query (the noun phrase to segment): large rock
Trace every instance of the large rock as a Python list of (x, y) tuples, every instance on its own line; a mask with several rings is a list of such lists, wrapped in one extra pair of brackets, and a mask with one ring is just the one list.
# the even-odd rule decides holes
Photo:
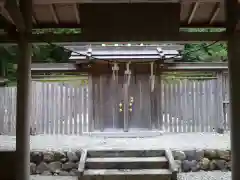
[(50, 170), (47, 163), (43, 162), (42, 162), (37, 166), (36, 171), (37, 174), (41, 174), (46, 171), (49, 171)]
[(191, 160), (184, 160), (182, 163), (182, 171), (185, 172), (193, 171), (194, 172), (198, 171), (200, 168), (199, 163), (195, 160), (189, 161)]
[(69, 172), (65, 171), (61, 171), (57, 174), (60, 176), (70, 176)]
[(204, 159), (204, 150), (187, 150), (189, 151), (185, 151), (186, 159), (191, 161), (194, 160), (200, 161), (203, 157)]
[(47, 152), (43, 152), (43, 160), (46, 162), (50, 162), (54, 161), (54, 152), (49, 151)]
[(195, 153), (195, 160), (199, 161), (204, 158), (204, 150), (196, 150)]
[(34, 163), (30, 163), (30, 174), (36, 174), (36, 164)]
[(62, 165), (62, 169), (66, 171), (69, 171), (73, 169), (77, 169), (78, 168), (78, 164), (77, 164), (73, 162), (67, 162), (63, 164)]
[(200, 170), (200, 166), (198, 162), (199, 161), (193, 160), (191, 162), (191, 170), (192, 172), (196, 172)]
[(212, 171), (217, 169), (217, 165), (216, 160), (211, 160), (209, 164), (209, 170)]
[(227, 167), (227, 162), (225, 160), (221, 159), (217, 160), (216, 161), (216, 165), (218, 170), (227, 170), (228, 166)]
[(79, 160), (81, 157), (82, 151), (80, 150), (78, 150), (75, 152), (78, 157)]
[(80, 172), (76, 169), (72, 169), (69, 173), (70, 173), (70, 176), (80, 176)]
[(201, 169), (204, 170), (208, 170), (209, 169), (209, 165), (210, 161), (208, 158), (205, 158), (201, 159), (201, 160), (199, 164)]
[(75, 152), (67, 152), (67, 156), (68, 160), (72, 162), (76, 162), (79, 161), (79, 157), (77, 156)]
[(231, 158), (231, 152), (228, 150), (217, 150), (216, 153), (217, 151), (217, 156), (221, 159), (229, 161)]
[(54, 161), (59, 161), (64, 158), (66, 158), (66, 156), (64, 152), (54, 152)]
[(227, 164), (228, 169), (231, 171), (232, 169), (232, 161), (228, 161)]
[(175, 160), (181, 160), (182, 161), (186, 159), (186, 155), (184, 151), (174, 151), (173, 154)]
[(51, 176), (52, 174), (52, 173), (48, 171), (45, 171), (41, 173), (41, 175), (46, 176)]
[(67, 158), (63, 158), (59, 160), (61, 161), (59, 162), (64, 163), (68, 161), (68, 159)]
[(52, 162), (48, 164), (48, 166), (51, 172), (54, 173), (55, 173), (61, 170), (62, 166), (62, 163), (58, 161), (54, 162)]
[(184, 151), (186, 156), (186, 159), (190, 161), (195, 160), (195, 156), (196, 152), (195, 150), (186, 150), (188, 151)]
[(183, 160), (182, 163), (182, 171), (185, 172), (189, 172), (191, 169), (191, 161), (187, 160)]
[(42, 152), (34, 151), (30, 153), (30, 161), (36, 164), (37, 165), (39, 165), (43, 159), (43, 153)]
[(209, 159), (213, 159), (217, 158), (217, 154), (216, 150), (205, 150), (204, 152), (204, 156)]

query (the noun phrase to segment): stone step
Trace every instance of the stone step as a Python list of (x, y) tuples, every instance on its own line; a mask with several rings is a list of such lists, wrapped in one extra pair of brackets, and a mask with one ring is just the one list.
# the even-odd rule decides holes
[(116, 169), (89, 169), (84, 171), (84, 176), (110, 176), (108, 175), (117, 176), (123, 176), (130, 175), (132, 176), (137, 175), (135, 176), (144, 175), (164, 175), (168, 176), (172, 174), (170, 170), (166, 169), (126, 169), (122, 170)]
[(134, 175), (135, 180), (146, 179), (151, 178), (151, 180), (171, 180), (176, 179), (176, 173), (174, 169), (173, 162), (174, 161), (170, 150), (121, 150), (87, 150), (83, 152), (79, 164), (79, 170), (81, 174), (86, 180), (91, 179), (91, 177), (101, 177), (109, 179), (116, 179), (116, 177), (123, 178), (132, 178)]
[(170, 166), (168, 166), (168, 161), (166, 157), (162, 156), (163, 157), (116, 157), (92, 158), (88, 158), (86, 159), (85, 168), (88, 169), (159, 169), (166, 169)]
[(165, 156), (165, 150), (121, 150), (117, 149), (119, 150), (88, 150), (88, 154), (87, 156), (92, 158), (95, 157), (156, 157)]

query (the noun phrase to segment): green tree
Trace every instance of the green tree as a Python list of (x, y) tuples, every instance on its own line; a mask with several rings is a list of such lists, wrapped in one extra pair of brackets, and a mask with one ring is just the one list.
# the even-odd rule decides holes
[[(213, 43), (206, 43), (190, 44), (186, 44), (183, 53), (183, 57), (185, 61), (220, 61), (227, 58), (227, 47), (226, 43), (215, 42)], [(211, 29), (193, 28), (195, 29), (182, 29), (182, 31), (193, 32), (220, 32), (224, 30), (219, 28)]]

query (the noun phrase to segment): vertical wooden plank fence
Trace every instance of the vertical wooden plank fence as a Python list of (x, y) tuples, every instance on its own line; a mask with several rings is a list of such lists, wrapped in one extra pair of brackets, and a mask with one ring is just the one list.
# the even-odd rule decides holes
[[(218, 73), (215, 77), (197, 80), (184, 78), (169, 80), (163, 77), (157, 87), (157, 91), (163, 91), (160, 93), (155, 92), (151, 95), (158, 98), (156, 101), (151, 100), (151, 106), (157, 109), (148, 112), (147, 115), (151, 114), (151, 119), (145, 119), (152, 122), (151, 126), (165, 132), (177, 132), (181, 133), (190, 132), (213, 132), (220, 127), (228, 131), (230, 129), (228, 103), (229, 105), (228, 74)], [(89, 90), (87, 85), (72, 86), (61, 83), (45, 83), (32, 81), (32, 87), (31, 128), (33, 133), (40, 134), (51, 134), (80, 135), (84, 132), (88, 132), (94, 130), (93, 126), (97, 126), (103, 129), (104, 124), (101, 120), (100, 116), (92, 120), (93, 115), (92, 102), (95, 102), (95, 106), (100, 105), (94, 112), (101, 111), (101, 96), (95, 91), (89, 91), (95, 94), (88, 94)], [(15, 135), (16, 103), (16, 87), (0, 87), (0, 134)], [(131, 117), (145, 117), (146, 112), (144, 102), (145, 104), (148, 98), (143, 95), (149, 91), (144, 85), (140, 78), (137, 82), (137, 86), (139, 90), (134, 101), (138, 102), (136, 106), (138, 110), (133, 113)], [(113, 125), (115, 126), (116, 120), (121, 117), (117, 117), (118, 110), (118, 106), (111, 108), (114, 119)], [(100, 84), (94, 84), (95, 89), (101, 87)], [(128, 93), (135, 93), (134, 89), (130, 89)], [(97, 99), (92, 100), (92, 96)], [(127, 115), (125, 118), (128, 119)]]

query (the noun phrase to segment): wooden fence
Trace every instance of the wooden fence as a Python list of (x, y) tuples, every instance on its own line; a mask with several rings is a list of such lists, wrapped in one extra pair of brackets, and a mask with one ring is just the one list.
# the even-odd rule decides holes
[[(35, 133), (40, 134), (80, 134), (88, 131), (87, 119), (88, 117), (87, 109), (88, 105), (87, 96), (87, 91), (88, 91), (86, 86), (72, 87), (67, 85), (56, 83), (52, 83), (32, 82), (32, 91), (31, 122), (31, 128)], [(16, 87), (6, 87), (4, 88), (0, 88), (0, 112), (1, 116), (0, 125), (0, 132), (3, 134), (9, 134), (14, 135), (16, 130)]]
[[(225, 83), (229, 84), (225, 81), (223, 81), (227, 78), (220, 75), (215, 78), (211, 79), (197, 80), (191, 80), (185, 79), (172, 83), (167, 82), (163, 83), (162, 82), (163, 94), (162, 106), (163, 110), (163, 130), (169, 132), (212, 132), (217, 130), (217, 128), (222, 128), (228, 131), (229, 129), (228, 107), (225, 102), (226, 100), (228, 103), (228, 90)], [(225, 91), (226, 96), (222, 96)]]
[[(161, 97), (161, 106), (160, 117), (158, 117), (159, 130), (163, 130), (165, 132), (210, 132), (215, 131), (217, 127), (221, 127), (229, 131), (228, 104), (228, 76), (220, 73), (213, 77), (199, 80), (185, 78), (181, 78), (173, 81), (163, 79), (161, 82), (161, 88), (162, 92)], [(86, 85), (77, 86), (65, 85), (61, 83), (54, 83), (32, 82), (31, 128), (38, 134), (55, 134), (78, 135), (91, 130), (90, 122), (88, 119), (89, 104), (88, 97), (88, 89)], [(0, 90), (0, 134), (14, 135), (16, 128), (16, 87), (2, 87)]]

